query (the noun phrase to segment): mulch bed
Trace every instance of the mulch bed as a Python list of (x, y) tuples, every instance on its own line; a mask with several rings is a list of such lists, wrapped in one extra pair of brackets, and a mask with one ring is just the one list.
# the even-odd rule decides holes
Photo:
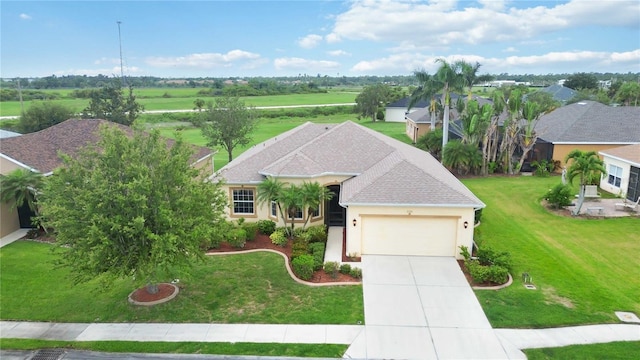
[[(289, 241), (285, 247), (273, 244), (269, 236), (262, 234), (258, 234), (254, 240), (246, 242), (244, 248), (235, 248), (226, 243), (221, 243), (219, 248), (207, 250), (210, 253), (224, 253), (258, 249), (271, 249), (283, 253), (291, 262), (292, 246), (292, 241)], [(349, 275), (339, 273), (335, 278), (332, 277), (323, 270), (315, 271), (309, 282), (318, 283), (345, 282), (359, 282), (360, 280), (354, 278)], [(345, 257), (343, 253), (343, 261), (347, 261), (346, 255)]]
[(151, 302), (167, 298), (173, 294), (176, 288), (168, 284), (164, 283), (160, 283), (158, 286), (158, 292), (155, 294), (150, 294), (145, 287), (140, 288), (131, 294), (131, 299), (132, 299), (138, 302)]

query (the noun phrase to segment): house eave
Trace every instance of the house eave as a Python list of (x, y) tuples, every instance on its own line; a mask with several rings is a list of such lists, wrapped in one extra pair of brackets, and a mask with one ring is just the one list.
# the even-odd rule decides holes
[(283, 178), (306, 179), (311, 179), (324, 176), (345, 176), (352, 177), (360, 175), (360, 173), (352, 173), (330, 172), (323, 172), (315, 174), (308, 175), (296, 174), (290, 174), (272, 173), (261, 171), (257, 173), (264, 176), (268, 176), (276, 178)]
[(636, 162), (617, 156), (611, 155), (601, 151), (599, 154), (615, 160), (620, 161), (625, 163), (636, 167), (640, 167), (640, 163)]
[(339, 205), (343, 207), (354, 206), (371, 206), (394, 207), (409, 207), (432, 208), (469, 208), (480, 209), (486, 207), (485, 203), (475, 204), (432, 204), (400, 203), (372, 203), (340, 202)]
[(23, 163), (8, 156), (4, 154), (0, 153), (0, 157), (1, 157), (17, 165), (30, 171), (40, 173), (40, 171)]
[(556, 142), (550, 141), (552, 144), (557, 145), (631, 145), (638, 144), (640, 141), (632, 142), (590, 142), (568, 141), (564, 141)]

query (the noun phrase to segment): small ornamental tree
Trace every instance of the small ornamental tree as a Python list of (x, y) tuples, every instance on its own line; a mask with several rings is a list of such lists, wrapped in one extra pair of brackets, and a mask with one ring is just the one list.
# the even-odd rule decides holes
[(112, 126), (105, 125), (101, 129), (101, 138), (95, 146), (85, 148), (74, 158), (63, 155), (64, 164), (47, 181), (40, 203), (43, 218), (47, 226), (55, 229), (61, 265), (69, 267), (77, 283), (99, 278), (107, 282), (120, 278), (132, 278), (137, 285), (147, 284), (147, 290), (151, 293), (157, 292), (157, 280), (187, 277), (191, 263), (203, 257), (199, 245), (213, 236), (216, 226), (221, 224), (226, 198), (218, 184), (207, 182), (205, 171), (190, 166), (192, 149), (179, 138), (171, 146), (155, 132), (150, 134), (138, 132), (131, 136)]

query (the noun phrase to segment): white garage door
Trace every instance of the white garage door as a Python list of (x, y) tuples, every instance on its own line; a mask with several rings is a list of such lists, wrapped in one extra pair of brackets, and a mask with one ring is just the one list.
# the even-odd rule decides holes
[(362, 253), (372, 255), (409, 255), (432, 256), (455, 256), (458, 218), (450, 217), (391, 216), (362, 216)]

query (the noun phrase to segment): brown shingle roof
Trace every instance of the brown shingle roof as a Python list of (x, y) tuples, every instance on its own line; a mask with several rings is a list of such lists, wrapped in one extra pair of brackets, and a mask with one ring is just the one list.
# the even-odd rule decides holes
[[(58, 155), (60, 153), (68, 154), (73, 157), (82, 148), (89, 144), (98, 143), (99, 129), (102, 124), (118, 127), (129, 134), (134, 133), (132, 129), (123, 125), (99, 119), (70, 119), (40, 131), (2, 140), (0, 147), (0, 152), (4, 155), (42, 173), (49, 173), (63, 164)], [(203, 147), (194, 147), (195, 154), (191, 157), (194, 162), (211, 154), (211, 150)], [(172, 146), (175, 141), (171, 139), (167, 139), (168, 146)]]
[(618, 147), (600, 151), (600, 154), (618, 158), (630, 162), (636, 166), (640, 166), (640, 144), (636, 144), (634, 145), (630, 145)]
[(404, 143), (347, 120), (343, 123), (330, 125), (306, 123), (252, 148), (222, 168), (218, 175), (233, 184), (253, 184), (261, 182), (266, 176), (311, 178), (326, 174), (341, 174), (354, 176), (343, 183), (340, 198), (340, 204), (447, 206), (484, 207), (483, 203), (454, 176), (428, 153)]

